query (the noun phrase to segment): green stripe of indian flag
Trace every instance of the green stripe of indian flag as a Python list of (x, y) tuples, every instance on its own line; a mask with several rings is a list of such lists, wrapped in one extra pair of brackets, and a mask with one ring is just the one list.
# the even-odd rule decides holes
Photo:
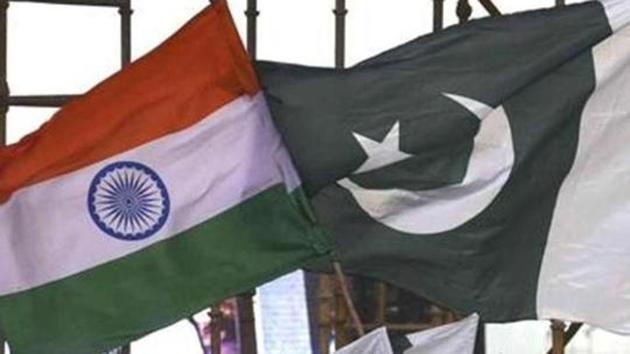
[[(156, 243), (177, 235), (231, 208), (277, 184), (286, 183), (290, 189), (296, 188), (299, 182), (283, 144), (269, 117), (262, 93), (254, 97), (241, 97), (223, 107), (192, 127), (156, 140), (77, 171), (28, 187), (15, 193), (9, 201), (0, 207), (0, 268), (2, 272), (0, 279), (0, 296), (23, 291), (59, 280), (140, 251)], [(94, 177), (104, 167), (116, 161), (135, 161), (150, 167), (162, 178), (170, 196), (170, 215), (158, 233), (146, 239), (132, 242), (120, 240), (109, 236), (99, 229), (91, 218), (87, 205), (88, 190)]]
[(314, 230), (295, 206), (295, 201), (282, 185), (278, 185), (252, 197), (245, 202), (200, 225), (151, 246), (142, 251), (65, 279), (21, 293), (0, 298), (1, 321), (9, 336), (14, 354), (74, 354), (97, 353), (129, 342), (145, 334), (179, 319), (182, 315), (199, 311), (210, 303), (253, 288), (262, 282), (292, 271), (320, 253), (313, 249)]
[[(581, 119), (577, 152), (574, 164), (559, 192), (540, 272), (537, 296), (537, 311), (540, 318), (568, 320), (578, 322), (584, 322), (624, 334), (630, 334), (630, 194), (630, 102), (627, 97), (630, 90), (630, 44), (630, 28), (626, 28), (594, 49), (593, 54), (596, 82), (596, 88), (586, 105)], [(630, 3), (625, 1), (626, 8), (630, 7)]]

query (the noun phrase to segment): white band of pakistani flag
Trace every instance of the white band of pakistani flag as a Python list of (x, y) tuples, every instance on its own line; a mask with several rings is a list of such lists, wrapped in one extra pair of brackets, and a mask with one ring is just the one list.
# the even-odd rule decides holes
[(616, 32), (630, 23), (630, 2), (626, 0), (600, 0), (605, 9), (607, 15), (612, 29)]
[[(630, 27), (626, 27), (621, 31), (593, 49), (593, 59), (596, 81), (596, 88), (587, 103), (581, 117), (577, 152), (573, 166), (561, 187), (557, 199), (538, 281), (537, 307), (539, 317), (543, 319), (557, 319), (588, 323), (592, 325), (625, 334), (630, 333), (630, 250), (628, 207), (630, 196), (630, 155), (627, 150), (630, 139), (630, 103), (627, 98), (630, 91), (630, 51), (622, 48), (630, 48)], [(628, 4), (628, 0), (614, 2)]]

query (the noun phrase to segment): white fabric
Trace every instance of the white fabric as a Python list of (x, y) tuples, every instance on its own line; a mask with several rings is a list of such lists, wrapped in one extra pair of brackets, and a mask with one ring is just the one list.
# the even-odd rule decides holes
[(406, 350), (403, 354), (473, 354), (479, 321), (479, 317), (476, 313), (465, 319), (457, 322), (431, 329), (408, 335), (407, 336), (413, 347)]
[(400, 125), (398, 120), (392, 127), (383, 140), (379, 142), (357, 133), (353, 133), (353, 135), (368, 157), (365, 161), (354, 173), (355, 174), (363, 173), (382, 168), (413, 157), (413, 155), (404, 152), (400, 150)]
[(409, 234), (422, 235), (436, 234), (457, 228), (472, 219), (488, 207), (502, 190), (511, 173), (515, 156), (511, 129), (508, 117), (503, 107), (494, 109), (480, 102), (464, 97), (448, 94), (446, 95), (476, 115), (481, 122), (478, 134), (474, 137), (474, 143), (465, 177), (461, 183), (430, 190), (413, 191), (398, 189), (367, 189), (353, 182), (348, 178), (342, 180), (337, 183), (350, 192), (360, 207), (375, 220), (392, 229)]
[(393, 350), (385, 327), (380, 328), (375, 330), (362, 337), (356, 341), (335, 352), (335, 354), (393, 354)]
[[(479, 318), (478, 314), (474, 314), (464, 319), (457, 322), (416, 333), (407, 335), (407, 338), (413, 346), (405, 351), (404, 354), (472, 354), (474, 350)], [(394, 354), (385, 326), (371, 332), (363, 337), (343, 348), (335, 352), (335, 354)]]
[(582, 116), (577, 154), (574, 164), (559, 193), (539, 277), (537, 300), (537, 310), (540, 318), (585, 322), (620, 333), (630, 334), (630, 28), (626, 28), (594, 49), (594, 60), (597, 83), (596, 89), (586, 106)]
[[(253, 98), (243, 97), (235, 100), (188, 129), (169, 135), (87, 167), (16, 192), (9, 201), (0, 207), (0, 295), (15, 293), (61, 279), (133, 253), (178, 234), (209, 219), (278, 183), (288, 182), (290, 188), (297, 186), (298, 180), (282, 142), (270, 119), (262, 93)], [(170, 195), (171, 213), (162, 229), (152, 237), (139, 241), (122, 241), (111, 237), (102, 232), (91, 219), (87, 206), (88, 189), (93, 178), (104, 167), (116, 161), (135, 161), (151, 167), (164, 181)]]
[(611, 28), (616, 32), (618, 31), (630, 23), (630, 1), (626, 0), (600, 0), (605, 9), (606, 13), (608, 17)]
[(305, 278), (304, 272), (300, 270), (281, 277), (258, 288), (256, 292), (257, 296), (255, 303), (256, 340), (259, 353), (272, 354), (284, 354), (288, 353), (311, 354), (312, 348)]

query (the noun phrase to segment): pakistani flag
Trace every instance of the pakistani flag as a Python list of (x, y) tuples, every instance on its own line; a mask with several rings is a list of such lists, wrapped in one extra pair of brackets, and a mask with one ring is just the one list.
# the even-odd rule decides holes
[(588, 322), (617, 332), (630, 333), (630, 29), (623, 29), (630, 20), (630, 0), (594, 2), (477, 21), (420, 38), (345, 70), (337, 70), (260, 62), (259, 69), (275, 117), (305, 183), (319, 219), (333, 233), (340, 258), (348, 272), (380, 278), (463, 313), (479, 312), (484, 321), (550, 318)]
[(306, 262), (328, 252), (329, 246), (314, 224), (300, 195), (299, 181), (287, 152), (271, 120), (251, 64), (241, 44), (224, 1), (216, 1), (160, 47), (60, 110), (46, 125), (17, 144), (0, 149), (0, 324), (15, 354), (92, 354), (112, 349), (205, 308), (209, 304), (247, 290), (302, 266)]

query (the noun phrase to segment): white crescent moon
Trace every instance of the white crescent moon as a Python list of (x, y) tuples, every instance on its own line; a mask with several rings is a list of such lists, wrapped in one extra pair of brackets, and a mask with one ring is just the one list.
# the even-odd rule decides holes
[(470, 111), (481, 120), (480, 129), (474, 140), (474, 145), (464, 179), (461, 183), (431, 190), (411, 191), (398, 189), (376, 190), (365, 189), (346, 178), (337, 183), (349, 191), (363, 210), (380, 223), (401, 232), (413, 234), (434, 234), (454, 229), (470, 220), (487, 208), (498, 195), (510, 176), (514, 162), (515, 156), (509, 120), (503, 106), (495, 109), (472, 99), (450, 94), (444, 94)]

